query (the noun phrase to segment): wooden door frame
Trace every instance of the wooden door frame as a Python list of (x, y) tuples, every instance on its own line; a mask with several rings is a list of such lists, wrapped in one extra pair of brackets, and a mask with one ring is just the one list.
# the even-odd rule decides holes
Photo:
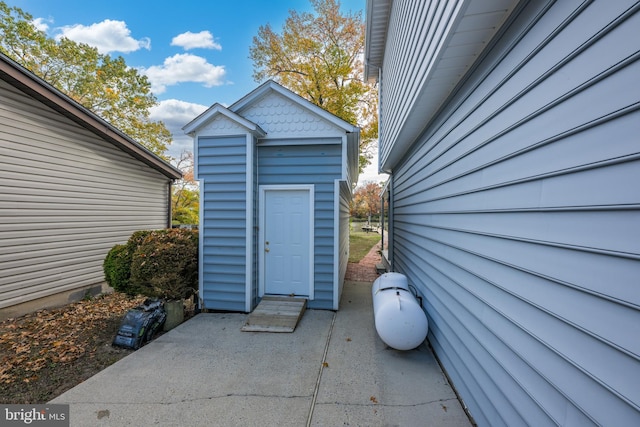
[(308, 299), (313, 301), (315, 287), (314, 283), (315, 259), (315, 244), (314, 240), (315, 230), (315, 214), (314, 209), (315, 205), (314, 188), (314, 184), (293, 184), (289, 185), (259, 185), (259, 206), (258, 215), (259, 221), (258, 244), (258, 264), (259, 286), (259, 298), (265, 295), (265, 254), (264, 250), (265, 244), (265, 238), (264, 234), (265, 228), (265, 217), (266, 211), (265, 207), (266, 193), (270, 191), (308, 191), (309, 195), (309, 276), (309, 286)]

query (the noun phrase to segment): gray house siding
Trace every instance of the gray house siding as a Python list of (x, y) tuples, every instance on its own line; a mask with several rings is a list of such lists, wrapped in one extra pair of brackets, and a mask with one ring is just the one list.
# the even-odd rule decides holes
[(60, 293), (104, 283), (102, 264), (107, 253), (113, 245), (125, 242), (135, 230), (165, 228), (168, 224), (170, 179), (88, 130), (0, 79), (0, 309)]
[(640, 425), (640, 342), (636, 326), (640, 325), (640, 190), (640, 96), (639, 3), (629, 1), (561, 2), (531, 2), (514, 16), (506, 30), (433, 121), (423, 122), (427, 129), (401, 162), (393, 166), (393, 269), (406, 274), (425, 297), (430, 342), (476, 421), (482, 426), (551, 425)]
[(201, 185), (202, 214), (200, 221), (200, 233), (202, 241), (200, 254), (201, 272), (200, 296), (203, 300), (203, 309), (245, 311), (246, 279), (246, 183), (246, 136), (237, 137), (200, 137), (197, 142), (198, 146), (198, 175)]
[[(258, 145), (258, 185), (293, 184), (314, 184), (315, 188), (315, 260), (314, 264), (315, 294), (315, 299), (308, 302), (309, 308), (333, 309), (334, 291), (334, 233), (338, 231), (334, 227), (334, 181), (341, 178), (342, 162), (341, 140), (337, 137), (334, 144), (328, 144), (324, 140), (322, 145), (290, 145), (289, 141), (286, 145), (278, 146), (276, 141), (269, 141), (269, 145), (265, 146)], [(304, 144), (309, 144), (308, 139)]]

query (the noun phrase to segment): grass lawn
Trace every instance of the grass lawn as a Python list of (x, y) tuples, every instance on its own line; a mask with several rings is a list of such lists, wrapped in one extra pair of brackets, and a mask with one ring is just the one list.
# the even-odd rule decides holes
[(381, 235), (375, 232), (366, 232), (362, 231), (361, 227), (363, 223), (354, 222), (352, 224), (350, 232), (350, 251), (349, 262), (356, 263), (366, 256), (373, 246), (381, 240)]

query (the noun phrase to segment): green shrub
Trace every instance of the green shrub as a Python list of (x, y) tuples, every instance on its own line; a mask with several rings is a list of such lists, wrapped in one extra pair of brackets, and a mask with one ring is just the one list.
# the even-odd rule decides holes
[(198, 286), (198, 231), (183, 229), (163, 229), (161, 230), (143, 230), (134, 232), (130, 237), (125, 245), (116, 245), (108, 253), (103, 264), (105, 279), (109, 285), (117, 291), (133, 295), (142, 294), (146, 296), (163, 298), (168, 300), (184, 298), (196, 293)]
[(105, 279), (110, 286), (117, 291), (128, 293), (127, 291), (129, 284), (131, 260), (131, 254), (128, 249), (127, 245), (115, 245), (108, 253), (103, 264)]
[[(133, 254), (142, 243), (145, 239), (149, 235), (155, 231), (150, 230), (140, 230), (133, 233), (129, 238), (126, 244), (131, 257)], [(154, 230), (157, 232), (162, 232), (166, 230)]]
[(198, 231), (185, 229), (152, 230), (144, 236), (135, 233), (130, 240), (138, 243), (136, 248), (132, 255), (130, 284), (145, 296), (162, 298), (168, 300), (185, 298), (196, 293), (198, 288)]

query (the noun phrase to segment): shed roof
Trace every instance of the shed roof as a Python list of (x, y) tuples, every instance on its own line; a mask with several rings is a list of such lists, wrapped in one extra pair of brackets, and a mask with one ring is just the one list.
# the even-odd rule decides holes
[(359, 132), (359, 128), (347, 122), (307, 100), (295, 93), (272, 80), (268, 80), (248, 94), (233, 104), (229, 108), (231, 111), (238, 112), (248, 105), (259, 99), (269, 92), (274, 91), (294, 102), (302, 106), (308, 110), (328, 121), (337, 127), (342, 129), (347, 132)]
[(171, 179), (178, 179), (182, 177), (182, 172), (156, 155), (97, 115), (14, 61), (0, 53), (0, 79), (5, 81), (80, 125), (137, 159)]
[(238, 124), (245, 128), (257, 136), (265, 136), (266, 132), (258, 125), (232, 111), (218, 103), (215, 103), (209, 108), (183, 127), (183, 130), (188, 134), (192, 134), (217, 116), (221, 115)]
[[(188, 134), (195, 132), (217, 115), (222, 113), (223, 109), (230, 113), (237, 113), (248, 106), (272, 91), (276, 92), (293, 102), (301, 106), (347, 132), (359, 133), (359, 128), (345, 121), (312, 103), (272, 80), (269, 80), (264, 83), (231, 105), (230, 107), (226, 108), (217, 103), (201, 114), (182, 128)], [(260, 127), (245, 119), (239, 113), (230, 119), (237, 121), (245, 127), (251, 130), (253, 126), (260, 130)], [(238, 120), (244, 120), (248, 123), (244, 124)]]

